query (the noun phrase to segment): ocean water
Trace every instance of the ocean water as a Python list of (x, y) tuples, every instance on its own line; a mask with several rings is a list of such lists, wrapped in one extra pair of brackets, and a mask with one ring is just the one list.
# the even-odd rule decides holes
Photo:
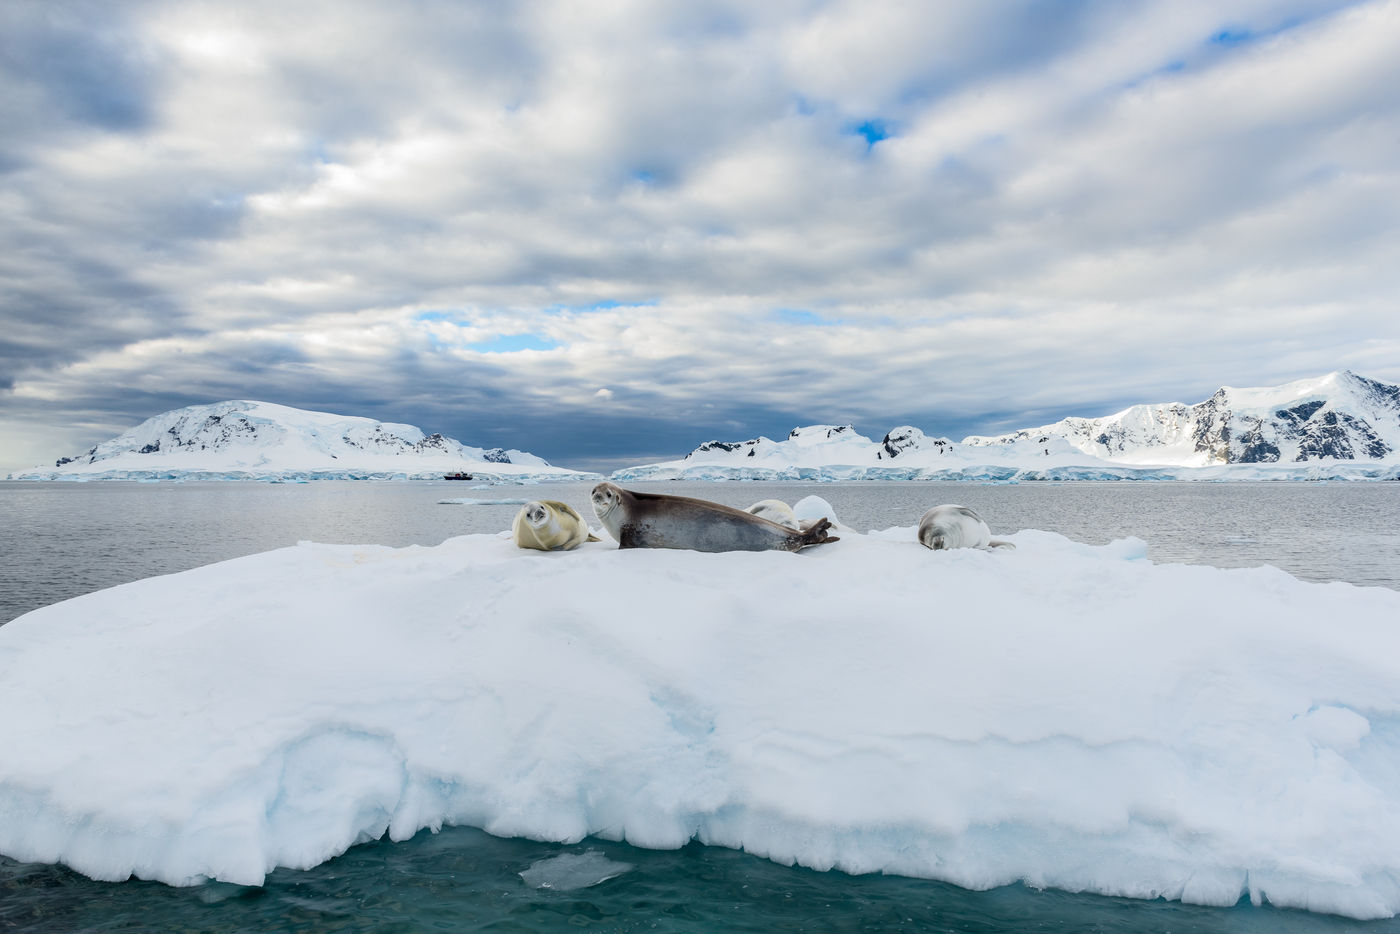
[[(1008, 887), (979, 893), (925, 880), (823, 873), (780, 865), (742, 853), (693, 844), (677, 851), (648, 851), (597, 839), (570, 846), (492, 837), (472, 828), (451, 828), (401, 843), (375, 841), (307, 872), (277, 870), (257, 889), (215, 884), (181, 890), (148, 882), (97, 883), (61, 867), (0, 861), (0, 931), (403, 931), (791, 931), (1400, 932), (1400, 920), (1367, 923), (1247, 904), (1221, 909)], [(463, 504), (451, 500), (563, 499), (588, 516), (588, 483), (478, 488), (466, 482), (323, 482), (300, 484), (236, 483), (0, 483), (0, 623), (42, 605), (101, 588), (308, 540), (325, 542), (435, 545), (450, 536), (507, 529), (518, 504)], [(1148, 542), (1150, 559), (1236, 567), (1272, 564), (1306, 579), (1400, 588), (1400, 484), (1390, 483), (773, 483), (638, 483), (635, 487), (704, 497), (742, 507), (765, 497), (794, 501), (813, 492), (830, 500), (841, 521), (860, 530), (914, 525), (926, 507), (948, 501), (975, 507), (998, 535), (1038, 527), (1094, 544), (1133, 534)]]

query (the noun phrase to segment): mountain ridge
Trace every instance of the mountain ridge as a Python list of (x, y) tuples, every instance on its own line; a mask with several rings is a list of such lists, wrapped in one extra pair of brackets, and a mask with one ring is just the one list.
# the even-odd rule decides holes
[(180, 477), (220, 479), (379, 478), (440, 478), (449, 473), (468, 473), (483, 480), (587, 478), (595, 475), (553, 466), (540, 457), (522, 450), (472, 447), (437, 433), (428, 434), (415, 426), (303, 409), (252, 400), (230, 400), (183, 407), (156, 415), (81, 454), (58, 459), (53, 467), (10, 473), (9, 479), (155, 479)]
[(1165, 453), (1177, 466), (1295, 462), (1330, 458), (1338, 460), (1381, 460), (1400, 450), (1400, 387), (1341, 370), (1320, 377), (1297, 380), (1274, 387), (1252, 388), (1221, 387), (1208, 399), (1190, 406), (1178, 402), (1135, 405), (1111, 415), (1094, 418), (1071, 417), (1052, 424), (994, 436), (969, 436), (961, 443), (975, 445), (1005, 444), (1037, 438), (1064, 438), (1081, 451), (1104, 459), (1134, 462), (1145, 453)]
[(1163, 479), (1245, 477), (1244, 468), (1252, 468), (1259, 478), (1385, 478), (1400, 473), (1400, 387), (1342, 370), (1273, 387), (1222, 387), (1204, 402), (1140, 404), (1099, 418), (1070, 417), (1055, 423), (994, 436), (968, 436), (958, 443), (907, 425), (891, 428), (879, 442), (862, 435), (851, 425), (811, 425), (794, 428), (782, 442), (762, 436), (741, 442), (707, 441), (678, 460), (626, 468), (613, 474), (617, 479), (1098, 479)]

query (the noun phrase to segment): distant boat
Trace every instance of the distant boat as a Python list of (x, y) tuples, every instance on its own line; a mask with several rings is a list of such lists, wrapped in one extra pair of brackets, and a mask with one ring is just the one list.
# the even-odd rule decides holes
[(473, 475), (463, 472), (455, 472), (457, 473), (443, 475), (445, 480), (473, 480)]

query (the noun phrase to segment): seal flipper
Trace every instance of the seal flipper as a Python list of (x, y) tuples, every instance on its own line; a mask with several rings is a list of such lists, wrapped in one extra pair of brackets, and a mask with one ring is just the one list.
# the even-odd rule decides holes
[(585, 542), (596, 542), (603, 541), (599, 537), (590, 532)]
[(1010, 541), (991, 539), (988, 544), (988, 548), (995, 549), (1016, 549), (1016, 545)]
[(797, 539), (799, 543), (798, 549), (812, 545), (828, 543), (839, 541), (839, 537), (829, 536), (828, 531), (832, 526), (831, 520), (827, 518), (821, 518), (804, 531)]

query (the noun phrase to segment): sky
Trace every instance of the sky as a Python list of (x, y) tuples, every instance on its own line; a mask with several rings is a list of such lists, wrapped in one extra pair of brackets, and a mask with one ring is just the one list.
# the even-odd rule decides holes
[(1400, 383), (1400, 0), (1102, 0), (1098, 2), (539, 2), (85, 2), (6, 0), (0, 16), (0, 471), (52, 463), (172, 408), (238, 398), (413, 424), (472, 445), (525, 449), (564, 466), (598, 470), (675, 457), (710, 439), (780, 438), (798, 424), (848, 424), (875, 438), (905, 423), (955, 440), (1156, 402), (1201, 402), (1220, 386), (1267, 386), (1341, 369)]

